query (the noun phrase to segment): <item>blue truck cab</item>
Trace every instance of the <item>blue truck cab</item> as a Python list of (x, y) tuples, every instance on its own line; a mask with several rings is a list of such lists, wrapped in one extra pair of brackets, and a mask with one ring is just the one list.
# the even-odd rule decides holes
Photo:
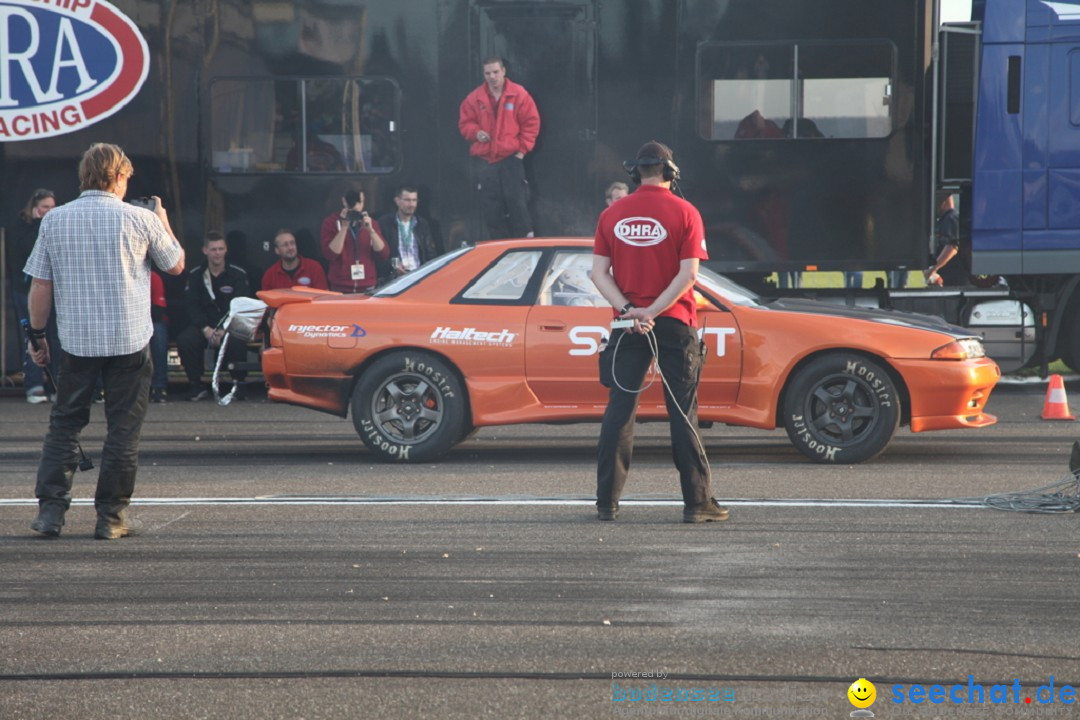
[(1074, 369), (1080, 359), (1080, 300), (1076, 291), (1080, 276), (1080, 2), (1074, 0), (991, 0), (973, 3), (972, 21), (981, 26), (980, 61), (972, 67), (978, 74), (971, 167), (970, 203), (963, 210), (963, 226), (970, 222), (972, 272), (1004, 276), (1014, 294), (1033, 308), (1045, 361), (1061, 356)]

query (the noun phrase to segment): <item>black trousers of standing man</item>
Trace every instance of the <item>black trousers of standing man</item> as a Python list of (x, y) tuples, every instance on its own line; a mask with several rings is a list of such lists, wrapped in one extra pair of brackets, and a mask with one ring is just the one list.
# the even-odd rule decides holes
[(526, 237), (533, 229), (528, 208), (529, 189), (524, 170), (524, 159), (511, 155), (493, 165), (480, 158), (476, 158), (477, 176), (483, 214), (490, 240), (513, 237)]
[(104, 381), (107, 434), (103, 449), (95, 498), (95, 507), (99, 518), (114, 523), (119, 521), (119, 513), (129, 505), (135, 482), (142, 425), (147, 410), (152, 366), (148, 346), (132, 354), (106, 357), (79, 357), (62, 351), (56, 403), (52, 409), (37, 476), (36, 493), (40, 506), (55, 505), (65, 511), (70, 507), (73, 476), (78, 464), (77, 442), (81, 431), (89, 423), (93, 392), (99, 372)]
[[(709, 464), (695, 434), (698, 424), (697, 387), (702, 364), (700, 343), (695, 329), (673, 318), (661, 317), (656, 319), (653, 331), (658, 347), (659, 366), (672, 392), (662, 388), (669, 416), (672, 456), (679, 473), (684, 503), (688, 506), (701, 506), (711, 501)], [(640, 393), (626, 392), (613, 382), (603, 420), (598, 447), (597, 503), (600, 508), (617, 506), (629, 471), (633, 449), (634, 426)], [(619, 385), (631, 391), (641, 387), (653, 356), (647, 336), (615, 328), (607, 346), (613, 350), (613, 374)], [(663, 385), (658, 377), (655, 384)]]

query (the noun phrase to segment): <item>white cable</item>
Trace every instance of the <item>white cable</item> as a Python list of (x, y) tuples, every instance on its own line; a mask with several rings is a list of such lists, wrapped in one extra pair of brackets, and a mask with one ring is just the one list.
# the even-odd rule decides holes
[[(651, 328), (645, 331), (645, 336), (653, 357), (650, 367), (661, 379), (662, 383), (687, 426), (690, 428), (705, 461), (708, 467), (709, 463), (706, 452), (698, 431), (681, 407), (659, 365), (658, 348), (658, 342)], [(631, 390), (622, 386), (617, 379), (616, 366), (616, 358), (619, 345), (625, 332), (617, 338), (612, 354), (612, 380), (619, 389), (627, 393), (638, 394), (645, 392), (655, 383), (655, 376), (649, 382), (638, 390)], [(696, 385), (698, 387), (700, 379), (700, 372)]]

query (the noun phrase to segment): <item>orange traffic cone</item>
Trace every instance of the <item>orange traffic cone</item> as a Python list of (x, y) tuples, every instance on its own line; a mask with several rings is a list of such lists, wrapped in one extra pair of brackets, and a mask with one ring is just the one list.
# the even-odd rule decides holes
[(1076, 418), (1069, 411), (1064, 383), (1061, 375), (1055, 374), (1051, 376), (1041, 417), (1045, 420), (1065, 420), (1072, 421)]

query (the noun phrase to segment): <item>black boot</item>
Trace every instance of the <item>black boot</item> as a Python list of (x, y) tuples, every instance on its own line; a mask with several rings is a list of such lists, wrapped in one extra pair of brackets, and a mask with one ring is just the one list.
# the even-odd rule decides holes
[(67, 509), (63, 504), (52, 502), (45, 502), (40, 505), (38, 516), (31, 524), (31, 529), (36, 532), (48, 537), (58, 537), (61, 533), (61, 529), (65, 521), (64, 517)]

